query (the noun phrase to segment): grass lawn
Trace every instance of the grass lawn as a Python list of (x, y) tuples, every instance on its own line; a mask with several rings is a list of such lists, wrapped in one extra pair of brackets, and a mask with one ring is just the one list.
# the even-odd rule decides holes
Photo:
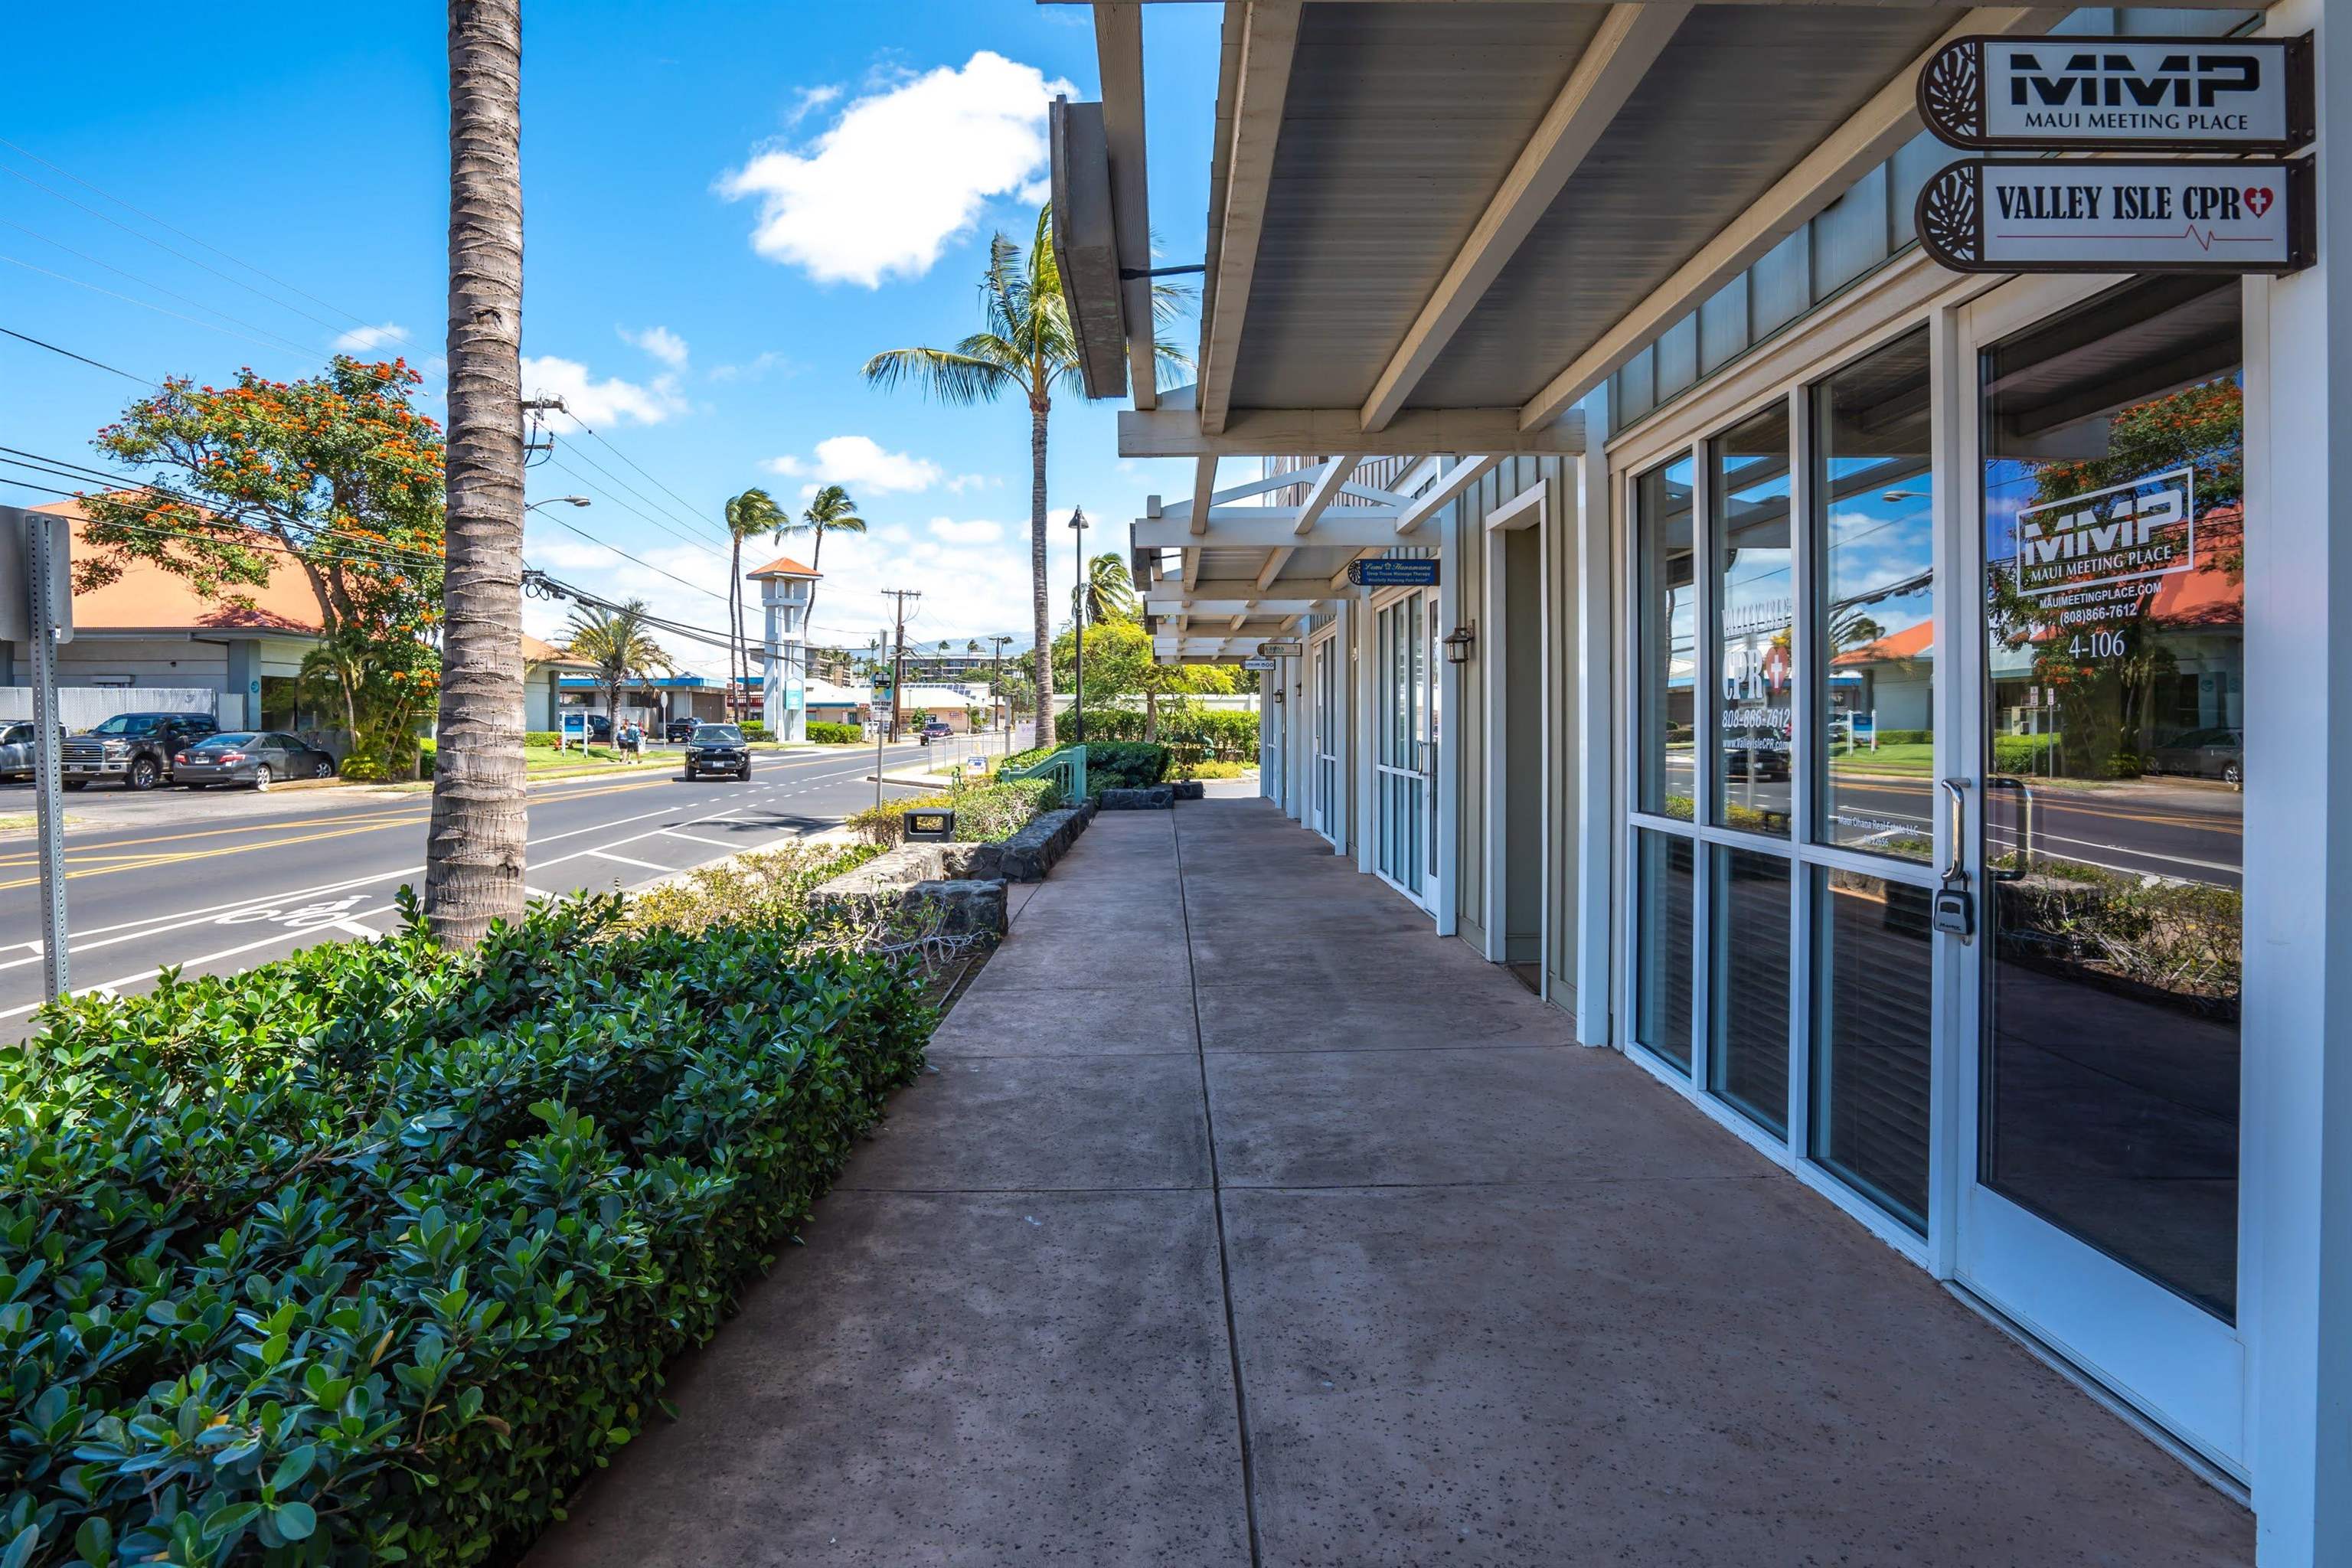
[(1933, 773), (1934, 752), (1932, 742), (1882, 745), (1875, 751), (1859, 750), (1848, 754), (1834, 755), (1829, 760), (1832, 771), (1927, 776)]

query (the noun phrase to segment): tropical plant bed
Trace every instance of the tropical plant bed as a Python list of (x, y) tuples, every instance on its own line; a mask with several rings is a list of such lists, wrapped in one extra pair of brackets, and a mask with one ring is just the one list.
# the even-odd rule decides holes
[(627, 914), (617, 898), (543, 906), (466, 955), (442, 951), (414, 917), (384, 942), (325, 944), (236, 976), (164, 982), (142, 997), (68, 1000), (29, 1043), (0, 1050), (0, 1335), (8, 1371), (0, 1554), (9, 1565), (482, 1563), (514, 1559), (578, 1484), (655, 1417), (669, 1358), (711, 1336), (742, 1285), (792, 1234), (894, 1089), (916, 1075), (935, 1016), (919, 963), (835, 942), (781, 891), (768, 907), (689, 930)]

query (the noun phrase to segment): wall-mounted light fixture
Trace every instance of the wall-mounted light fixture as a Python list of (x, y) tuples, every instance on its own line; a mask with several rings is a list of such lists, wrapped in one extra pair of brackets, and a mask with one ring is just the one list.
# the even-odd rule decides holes
[(1279, 705), (1285, 701), (1286, 694), (1284, 688), (1276, 687), (1273, 692), (1273, 698), (1275, 702)]
[(1469, 662), (1475, 641), (1475, 622), (1468, 626), (1458, 626), (1442, 640), (1448, 663), (1459, 665)]

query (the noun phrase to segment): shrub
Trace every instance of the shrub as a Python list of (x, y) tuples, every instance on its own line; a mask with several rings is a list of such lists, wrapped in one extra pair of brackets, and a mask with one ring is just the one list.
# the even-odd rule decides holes
[(1161, 710), (1159, 740), (1191, 754), (1221, 760), (1255, 762), (1258, 756), (1259, 721), (1256, 713), (1222, 709), (1209, 710), (1182, 705)]
[(740, 728), (746, 741), (767, 741), (770, 737), (768, 727), (761, 721), (745, 721), (740, 723)]
[(2055, 745), (2058, 739), (2056, 735), (1997, 735), (1993, 737), (1993, 765), (1996, 772), (2011, 773), (2025, 773), (2041, 771), (2044, 752)]
[(823, 744), (852, 744), (863, 740), (863, 731), (857, 724), (812, 721), (806, 724), (806, 737), (811, 742)]
[(1932, 732), (1925, 729), (1886, 729), (1877, 731), (1876, 740), (1880, 745), (1925, 744), (1932, 742)]
[(1088, 741), (1086, 744), (1088, 792), (1092, 794), (1108, 787), (1147, 787), (1164, 779), (1171, 763), (1170, 748), (1156, 743)]
[(796, 925), (621, 930), (617, 898), (541, 907), (467, 954), (442, 951), (415, 915), (384, 942), (325, 944), (233, 977), (174, 978), (134, 999), (71, 998), (45, 1016), (42, 1036), (0, 1053), (0, 1258), (8, 1429), (0, 1518), (13, 1563), (477, 1563), (515, 1555), (583, 1477), (648, 1423), (669, 1358), (711, 1336), (738, 1288), (805, 1214), (891, 1089), (917, 1073), (931, 1022), (918, 973), (880, 956), (816, 950)]
[(1187, 780), (1220, 780), (1244, 777), (1255, 771), (1251, 765), (1237, 762), (1202, 760), (1182, 763), (1175, 770), (1175, 777)]
[(889, 801), (850, 816), (845, 825), (877, 845), (896, 846), (903, 841), (903, 813), (919, 809), (952, 809), (956, 814), (954, 841), (971, 843), (1001, 842), (1059, 803), (1058, 788), (1051, 778), (974, 785), (953, 795), (939, 794)]
[(800, 917), (808, 890), (825, 879), (849, 870), (884, 852), (878, 845), (789, 845), (778, 849), (733, 857), (630, 897), (627, 919), (633, 926), (655, 926), (698, 932), (716, 924), (780, 924)]
[(562, 738), (558, 731), (527, 731), (524, 737), (524, 743), (527, 748), (536, 748), (553, 749), (561, 746)]

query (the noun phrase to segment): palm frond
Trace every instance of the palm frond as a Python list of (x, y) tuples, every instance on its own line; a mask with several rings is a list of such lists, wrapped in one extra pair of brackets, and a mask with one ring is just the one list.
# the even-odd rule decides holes
[(992, 401), (1017, 381), (1015, 374), (1006, 363), (961, 351), (976, 341), (969, 338), (957, 352), (922, 347), (888, 350), (871, 357), (863, 369), (864, 379), (888, 391), (907, 382), (945, 403), (965, 405)]

